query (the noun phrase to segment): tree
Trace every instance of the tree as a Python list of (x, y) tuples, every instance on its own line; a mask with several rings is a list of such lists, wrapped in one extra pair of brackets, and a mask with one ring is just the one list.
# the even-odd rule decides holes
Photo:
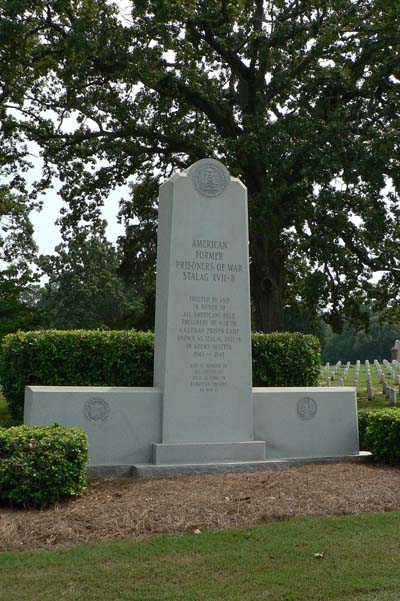
[(131, 325), (135, 321), (136, 313), (141, 311), (139, 305), (116, 272), (120, 261), (117, 253), (112, 244), (105, 239), (103, 234), (90, 232), (83, 228), (72, 238), (56, 247), (56, 255), (40, 256), (41, 268), (48, 278), (41, 295), (39, 305), (46, 318), (46, 327), (64, 329), (89, 328), (122, 329)]
[(0, 186), (0, 339), (7, 333), (20, 329), (34, 327), (40, 322), (40, 316), (34, 302), (34, 285), (38, 279), (31, 265), (36, 258), (37, 248), (33, 238), (33, 228), (29, 218), (30, 206), (25, 196), (11, 192), (7, 186)]
[(371, 318), (368, 330), (355, 332), (350, 328), (345, 328), (341, 334), (333, 334), (332, 332), (326, 336), (325, 344), (322, 350), (322, 357), (323, 361), (328, 361), (332, 364), (340, 360), (343, 363), (347, 361), (354, 363), (358, 360), (363, 361), (367, 359), (372, 362), (376, 359), (380, 361), (386, 359), (391, 360), (391, 350), (396, 340), (400, 338), (400, 327), (398, 323), (390, 323), (382, 321), (383, 315), (371, 315)]
[[(34, 140), (42, 148), (45, 182), (56, 173), (64, 183), (62, 194), (70, 206), (62, 221), (65, 232), (83, 219), (98, 219), (100, 205), (111, 189), (135, 176), (140, 186), (155, 182), (207, 155), (220, 159), (246, 184), (249, 193), (251, 286), (255, 328), (266, 331), (283, 328), (283, 307), (301, 304), (314, 313), (321, 312), (334, 328), (340, 329), (343, 315), (360, 322), (367, 318), (359, 309), (375, 298), (382, 304), (389, 292), (398, 299), (399, 269), (399, 87), (400, 5), (379, 0), (236, 0), (137, 0), (121, 15), (118, 6), (105, 0), (33, 0), (27, 4), (12, 0), (0, 0), (0, 24), (3, 42), (0, 58), (2, 109), (7, 125), (0, 135), (10, 148), (17, 148), (22, 139)], [(146, 226), (135, 230), (147, 241), (154, 215), (154, 197), (134, 193), (131, 207), (127, 212), (142, 219), (147, 214)], [(372, 274), (384, 271), (385, 285), (371, 284)], [(140, 260), (140, 251), (130, 254)]]
[(157, 250), (156, 246), (157, 228), (157, 212), (154, 201), (158, 194), (157, 182), (152, 178), (146, 179), (141, 183), (131, 187), (131, 200), (123, 205), (120, 212), (121, 219), (125, 224), (125, 236), (119, 240), (119, 245), (122, 256), (122, 260), (117, 273), (136, 294), (136, 298), (140, 301), (140, 312), (136, 314), (135, 328), (145, 330), (154, 328), (155, 306), (155, 283)]

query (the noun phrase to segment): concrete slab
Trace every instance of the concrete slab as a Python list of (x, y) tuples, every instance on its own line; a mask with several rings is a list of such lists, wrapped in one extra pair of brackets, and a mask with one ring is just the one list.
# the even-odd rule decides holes
[[(358, 434), (355, 389), (343, 387), (317, 388), (253, 388), (253, 397), (255, 421), (255, 440), (241, 443), (193, 443), (179, 447), (181, 455), (176, 454), (177, 447), (173, 444), (161, 445), (161, 417), (162, 413), (161, 392), (155, 388), (61, 387), (46, 387), (34, 386), (26, 388), (25, 423), (29, 425), (51, 425), (55, 423), (65, 426), (79, 426), (87, 433), (89, 441), (89, 465), (124, 465), (149, 464), (153, 462), (153, 444), (156, 449), (156, 459), (168, 464), (187, 463), (213, 463), (264, 460), (314, 458), (352, 456), (358, 454)], [(237, 449), (245, 454), (241, 457), (237, 453)]]
[(266, 440), (266, 459), (281, 458), (334, 457), (338, 456), (357, 455), (359, 451), (359, 443), (356, 392), (354, 387), (312, 387), (308, 388), (289, 387), (285, 388), (253, 388), (255, 435), (256, 440)]
[(250, 441), (246, 442), (215, 443), (179, 444), (153, 444), (153, 464), (205, 464), (218, 462), (229, 463), (240, 461), (241, 462), (261, 461), (266, 459), (265, 452), (265, 441)]
[(51, 425), (57, 423), (63, 426), (76, 426), (81, 428), (88, 434), (89, 448), (89, 465), (98, 465), (109, 464), (116, 465), (152, 462), (152, 443), (161, 442), (161, 392), (155, 388), (136, 387), (110, 387), (28, 386), (25, 392), (25, 407), (24, 422), (28, 425)]
[(248, 462), (216, 463), (202, 464), (157, 465), (151, 464), (122, 465), (116, 466), (107, 465), (103, 466), (89, 466), (88, 471), (88, 477), (128, 477), (157, 478), (174, 477), (180, 475), (187, 475), (213, 473), (247, 472), (249, 473), (263, 471), (284, 471), (293, 467), (300, 467), (305, 465), (350, 462), (365, 463), (371, 461), (372, 457), (371, 453), (367, 452), (361, 452), (355, 455), (318, 458), (288, 459)]

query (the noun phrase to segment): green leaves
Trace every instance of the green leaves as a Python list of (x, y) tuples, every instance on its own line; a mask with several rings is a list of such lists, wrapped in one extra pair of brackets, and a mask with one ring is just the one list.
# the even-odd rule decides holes
[(400, 412), (396, 409), (386, 409), (382, 410), (361, 410), (358, 415), (360, 444), (361, 450), (370, 451), (373, 455), (374, 461), (383, 461), (386, 463), (394, 465), (400, 463)]
[(253, 386), (317, 386), (320, 369), (320, 347), (318, 339), (311, 335), (285, 332), (287, 333), (272, 333), (267, 335), (258, 333), (252, 334), (253, 382)]
[[(143, 0), (121, 5), (101, 0), (51, 2), (3, 0), (0, 4), (0, 31), (5, 34), (0, 54), (0, 117), (6, 126), (0, 130), (0, 169), (17, 175), (15, 185), (22, 185), (19, 166), (25, 157), (22, 144), (33, 140), (41, 147), (45, 168), (63, 182), (61, 193), (70, 210), (61, 218), (64, 234), (84, 220), (98, 222), (102, 203), (116, 186), (131, 181), (146, 183), (155, 171), (161, 180), (206, 155), (221, 159), (235, 176), (239, 176), (248, 187), (252, 265), (252, 288), (257, 329), (281, 329), (284, 304), (301, 303), (310, 311), (321, 311), (325, 319), (339, 326), (344, 313), (353, 318), (355, 311), (345, 299), (355, 290), (358, 303), (384, 296), (385, 287), (391, 300), (398, 299), (400, 276), (399, 214), (384, 200), (389, 185), (396, 205), (400, 194), (400, 170), (398, 165), (400, 14), (398, 3), (315, 0), (308, 2), (220, 2), (216, 0)], [(316, 279), (321, 272), (325, 281), (310, 295), (310, 285), (303, 286), (296, 266), (300, 262)], [(136, 215), (146, 220), (148, 202), (138, 195)], [(389, 286), (371, 283), (372, 275), (386, 270)], [(283, 254), (278, 266), (275, 256), (278, 252)], [(123, 210), (132, 203), (124, 198)], [(263, 311), (261, 305), (271, 305), (271, 310)], [(296, 288), (296, 300), (288, 295)]]
[(0, 360), (0, 378), (11, 415), (16, 422), (23, 420), (24, 390), (26, 385), (135, 386), (151, 386), (153, 370), (153, 334), (148, 332), (85, 330), (70, 330), (66, 331), (48, 330), (49, 331), (21, 332), (6, 336), (3, 341)]
[(130, 326), (138, 309), (139, 302), (134, 291), (125, 284), (117, 273), (119, 258), (114, 246), (101, 235), (81, 229), (73, 238), (57, 247), (57, 255), (40, 256), (40, 265), (48, 280), (42, 291), (39, 306), (45, 316), (48, 327), (71, 329), (82, 328), (97, 328), (116, 329)]
[(68, 495), (80, 495), (86, 487), (86, 473), (88, 457), (88, 444), (86, 434), (78, 428), (67, 428), (55, 425), (51, 427), (33, 427), (23, 426), (8, 428), (0, 428), (0, 501), (15, 505), (44, 507), (55, 502)]
[(31, 263), (36, 259), (37, 248), (33, 238), (33, 229), (30, 219), (30, 212), (33, 207), (25, 195), (12, 193), (8, 187), (0, 184), (0, 335), (0, 339), (8, 332), (21, 328), (29, 329), (35, 327), (39, 320), (39, 313), (32, 301), (34, 294), (33, 286), (37, 278)]

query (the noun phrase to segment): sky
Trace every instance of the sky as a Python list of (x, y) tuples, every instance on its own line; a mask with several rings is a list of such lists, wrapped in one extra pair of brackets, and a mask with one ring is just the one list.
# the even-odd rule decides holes
[[(60, 243), (61, 239), (59, 228), (54, 222), (60, 217), (60, 210), (64, 203), (60, 200), (56, 189), (51, 189), (40, 198), (43, 200), (43, 207), (40, 212), (32, 211), (31, 218), (34, 228), (34, 239), (39, 248), (39, 254), (52, 254), (56, 245)], [(103, 216), (109, 224), (106, 231), (107, 237), (111, 242), (115, 243), (118, 237), (124, 233), (124, 229), (122, 225), (117, 222), (117, 217), (119, 201), (124, 191), (120, 189), (113, 192), (105, 202), (103, 210)]]
[[(39, 197), (43, 204), (41, 211), (32, 211), (30, 216), (34, 229), (34, 237), (35, 241), (38, 246), (40, 254), (53, 254), (55, 246), (61, 242), (61, 238), (59, 226), (55, 224), (56, 220), (60, 217), (60, 210), (65, 204), (60, 198), (58, 191), (61, 183), (53, 181), (54, 188), (48, 190)], [(108, 225), (106, 232), (108, 240), (115, 243), (118, 237), (124, 233), (124, 227), (118, 223), (117, 218), (120, 198), (127, 195), (128, 191), (127, 185), (114, 190), (105, 202), (102, 214)], [(29, 158), (32, 168), (27, 172), (26, 177), (28, 184), (32, 184), (35, 180), (39, 180), (41, 175), (42, 161), (39, 155), (39, 150), (34, 144), (28, 143)]]

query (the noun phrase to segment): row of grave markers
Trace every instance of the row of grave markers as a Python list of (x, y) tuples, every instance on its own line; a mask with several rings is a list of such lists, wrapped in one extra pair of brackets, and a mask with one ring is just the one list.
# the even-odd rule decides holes
[[(333, 365), (332, 371), (328, 373), (331, 367), (329, 362), (324, 366), (322, 368), (322, 376), (326, 378), (326, 386), (330, 386), (330, 383), (338, 379), (338, 386), (343, 386), (348, 374), (349, 369), (351, 366), (350, 362), (348, 362), (344, 365), (342, 365), (341, 361), (338, 361), (334, 367)], [(355, 367), (353, 385), (357, 386), (358, 381), (359, 371), (360, 362), (358, 361)], [(340, 369), (342, 371), (340, 374)]]
[[(388, 360), (383, 360), (383, 364), (386, 371), (386, 375), (382, 368), (377, 360), (375, 360), (374, 365), (376, 372), (380, 379), (382, 386), (382, 392), (389, 401), (390, 406), (395, 406), (397, 403), (397, 391), (395, 387), (389, 385), (385, 378), (390, 377), (400, 389), (400, 374), (396, 374), (396, 369), (399, 370), (400, 368), (400, 364), (398, 360), (393, 360), (391, 364)], [(370, 380), (368, 380), (368, 386), (370, 386)], [(368, 397), (369, 399), (369, 392)], [(373, 395), (372, 398), (373, 401)]]
[[(393, 406), (397, 406), (397, 391), (396, 386), (398, 386), (400, 391), (400, 373), (395, 373), (400, 371), (400, 361), (394, 359), (391, 363), (384, 358), (382, 368), (379, 361), (374, 359), (374, 368), (379, 379), (382, 385), (382, 394), (389, 400), (389, 405)], [(321, 369), (321, 376), (325, 381), (325, 385), (329, 387), (333, 381), (339, 386), (343, 386), (351, 366), (349, 361), (344, 366), (340, 360), (332, 367), (328, 361)], [(368, 400), (374, 400), (374, 391), (371, 376), (371, 366), (369, 360), (365, 360)], [(361, 362), (357, 359), (354, 369), (353, 386), (358, 387), (359, 373)], [(394, 386), (388, 383), (389, 378), (393, 380)]]

